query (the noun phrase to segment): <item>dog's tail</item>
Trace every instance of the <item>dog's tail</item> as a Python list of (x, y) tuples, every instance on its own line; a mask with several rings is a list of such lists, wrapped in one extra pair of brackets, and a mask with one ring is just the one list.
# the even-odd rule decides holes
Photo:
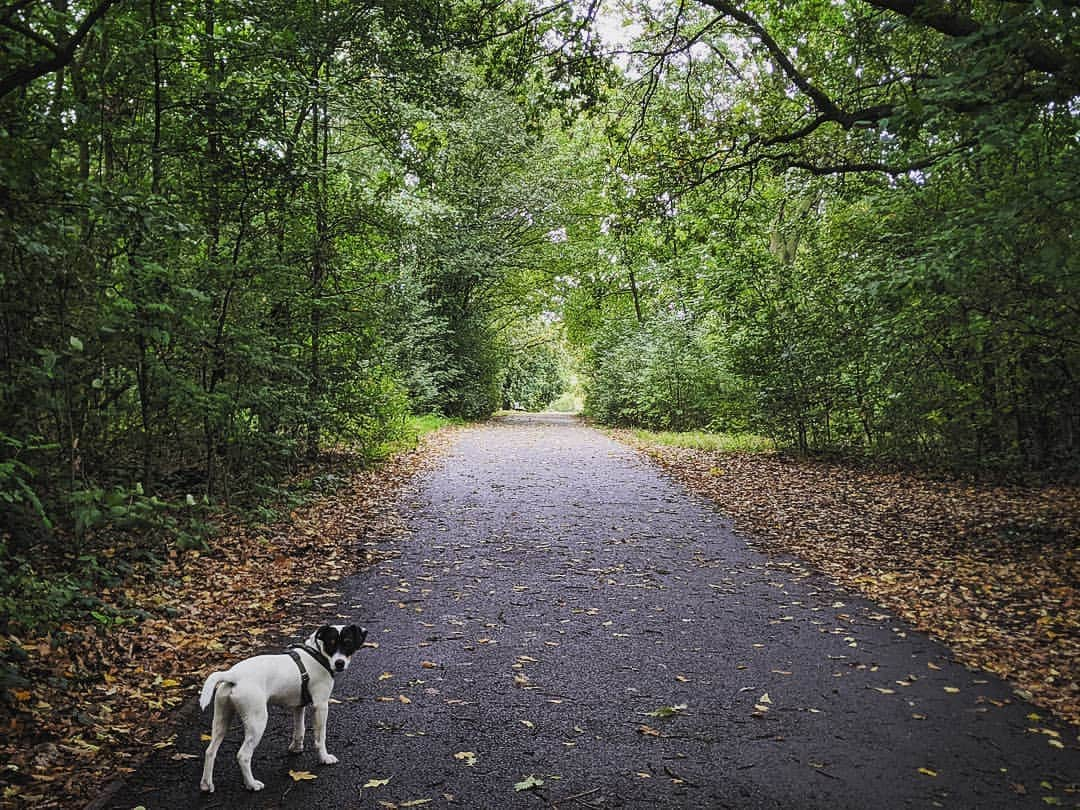
[(230, 671), (220, 671), (212, 674), (208, 677), (201, 691), (199, 702), (200, 708), (204, 710), (208, 707), (213, 697), (218, 684), (222, 682), (231, 683), (228, 678)]

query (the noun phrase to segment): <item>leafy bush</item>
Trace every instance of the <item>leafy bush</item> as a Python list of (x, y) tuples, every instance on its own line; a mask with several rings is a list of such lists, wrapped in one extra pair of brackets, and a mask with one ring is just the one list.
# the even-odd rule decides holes
[(504, 408), (519, 408), (530, 411), (541, 411), (565, 390), (567, 378), (564, 366), (564, 359), (555, 346), (546, 342), (531, 347), (511, 357), (507, 366), (502, 395)]
[(721, 425), (738, 421), (733, 405), (736, 395), (734, 383), (723, 372), (711, 345), (707, 325), (684, 309), (670, 307), (641, 325), (619, 321), (607, 323), (587, 356), (586, 411), (602, 423), (672, 430), (683, 430)]

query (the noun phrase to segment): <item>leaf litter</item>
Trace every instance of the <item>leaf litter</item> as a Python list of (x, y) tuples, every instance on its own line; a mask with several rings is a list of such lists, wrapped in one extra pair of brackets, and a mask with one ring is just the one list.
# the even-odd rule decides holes
[[(106, 604), (144, 612), (143, 621), (105, 626), (90, 614), (64, 623), (53, 635), (0, 635), (0, 659), (18, 660), (18, 683), (0, 686), (0, 807), (82, 808), (112, 780), (134, 771), (150, 749), (171, 747), (172, 738), (162, 738), (173, 712), (195, 694), (208, 674), (254, 652), (251, 638), (276, 631), (290, 636), (305, 630), (304, 615), (318, 621), (340, 600), (324, 573), (329, 570), (361, 570), (388, 557), (381, 545), (404, 531), (393, 503), (413, 476), (442, 456), (459, 431), (446, 429), (424, 436), (415, 449), (398, 454), (374, 468), (364, 468), (360, 460), (345, 458), (350, 470), (343, 487), (292, 511), (288, 518), (272, 525), (252, 526), (222, 516), (222, 527), (207, 553), (170, 551), (161, 568), (135, 570), (123, 583), (98, 594)], [(300, 771), (289, 774), (297, 781), (316, 777)], [(309, 590), (318, 581), (324, 586), (320, 593)], [(174, 757), (197, 756), (179, 751)]]
[(612, 431), (613, 436), (651, 456), (662, 468), (693, 491), (709, 497), (765, 550), (799, 556), (844, 586), (860, 591), (916, 627), (946, 643), (961, 663), (994, 672), (1014, 684), (1019, 694), (1070, 722), (1080, 724), (1080, 485), (1027, 487), (984, 484), (830, 461), (802, 460), (775, 453), (729, 453), (648, 444), (626, 431)]

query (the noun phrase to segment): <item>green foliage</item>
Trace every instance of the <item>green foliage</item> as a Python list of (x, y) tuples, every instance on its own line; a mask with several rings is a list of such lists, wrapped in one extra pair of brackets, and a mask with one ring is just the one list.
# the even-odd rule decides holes
[(141, 544), (147, 547), (157, 544), (171, 543), (181, 550), (197, 549), (205, 551), (212, 526), (205, 520), (206, 504), (187, 494), (181, 504), (170, 504), (155, 496), (147, 496), (138, 483), (134, 488), (115, 487), (108, 490), (97, 488), (72, 491), (68, 497), (68, 510), (76, 538), (81, 539), (92, 533), (105, 531), (125, 533), (139, 537)]
[(502, 391), (502, 407), (538, 411), (542, 410), (555, 400), (566, 388), (568, 380), (565, 357), (558, 347), (546, 341), (521, 349), (512, 356), (507, 364)]
[[(553, 13), (523, 25), (533, 12), (523, 3), (495, 10), (457, 2), (435, 17), (408, 6), (357, 10), (340, 0), (315, 5), (180, 2), (113, 6), (90, 32), (72, 60), (0, 97), (5, 128), (0, 147), (0, 301), (4, 362), (0, 372), (0, 500), (5, 508), (1, 527), (27, 547), (56, 524), (53, 542), (115, 531), (171, 538), (179, 547), (201, 547), (205, 538), (195, 519), (172, 506), (188, 494), (250, 508), (325, 446), (347, 443), (369, 460), (409, 437), (408, 414), (439, 409), (458, 416), (483, 417), (500, 406), (507, 356), (500, 335), (506, 321), (535, 314), (538, 296), (520, 295), (552, 246), (541, 236), (557, 225), (563, 190), (542, 164), (553, 157), (546, 135), (558, 97), (534, 57), (565, 16)], [(72, 0), (68, 16), (52, 17), (40, 3), (14, 9), (3, 61), (4, 77), (43, 57), (45, 43), (94, 4)], [(41, 436), (28, 446), (7, 437)]]
[(96, 583), (81, 580), (76, 574), (62, 573), (44, 576), (26, 555), (12, 552), (7, 541), (0, 536), (0, 632), (10, 632), (9, 623), (32, 630), (56, 625), (74, 611), (97, 607), (100, 601), (87, 594), (87, 585), (92, 589)]
[(626, 426), (639, 425), (658, 429), (679, 430), (738, 423), (740, 414), (731, 404), (739, 396), (732, 379), (721, 372), (718, 357), (712, 347), (707, 323), (682, 306), (673, 305), (661, 309), (642, 324), (616, 317), (597, 332), (596, 340), (588, 350), (585, 362), (588, 379), (585, 385), (585, 412), (604, 423)]
[[(617, 88), (628, 114), (607, 119), (613, 162), (630, 159), (591, 184), (591, 210), (601, 212), (599, 227), (577, 235), (589, 243), (566, 294), (567, 334), (581, 353), (590, 413), (610, 424), (752, 430), (800, 452), (869, 453), (970, 474), (1075, 476), (1080, 467), (1079, 313), (1071, 303), (1080, 295), (1080, 268), (1073, 247), (1080, 168), (1074, 95), (1064, 78), (1077, 68), (1076, 9), (1054, 3), (1054, 13), (979, 5), (926, 18), (900, 10), (893, 24), (868, 4), (736, 3), (710, 31), (711, 4), (644, 13), (642, 51), (668, 54), (635, 65), (651, 78)], [(702, 45), (684, 55), (681, 43), (692, 34)], [(750, 47), (734, 33), (743, 32), (761, 46)]]
[(0, 462), (0, 502), (7, 504), (0, 516), (0, 531), (6, 529), (10, 531), (25, 528), (24, 523), (39, 523), (44, 530), (52, 529), (52, 522), (46, 513), (45, 508), (31, 484), (36, 472), (18, 457), (21, 452), (46, 450), (51, 448), (30, 445), (0, 432), (0, 448), (3, 452)]

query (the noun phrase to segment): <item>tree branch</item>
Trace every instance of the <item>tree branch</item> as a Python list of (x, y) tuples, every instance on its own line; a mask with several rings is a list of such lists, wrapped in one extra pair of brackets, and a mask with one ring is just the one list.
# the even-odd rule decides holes
[[(947, 36), (957, 38), (970, 36), (985, 31), (985, 27), (972, 17), (952, 10), (937, 0), (863, 0), (869, 5), (894, 12), (916, 23), (932, 29)], [(1043, 73), (1052, 74), (1067, 70), (1077, 71), (1075, 61), (1049, 43), (1029, 38), (1017, 51), (1032, 69)]]
[(0, 98), (40, 77), (59, 70), (71, 62), (78, 47), (96, 23), (105, 16), (109, 8), (123, 0), (101, 0), (100, 4), (90, 12), (77, 29), (61, 44), (57, 44), (51, 57), (26, 66), (15, 69), (0, 79)]

